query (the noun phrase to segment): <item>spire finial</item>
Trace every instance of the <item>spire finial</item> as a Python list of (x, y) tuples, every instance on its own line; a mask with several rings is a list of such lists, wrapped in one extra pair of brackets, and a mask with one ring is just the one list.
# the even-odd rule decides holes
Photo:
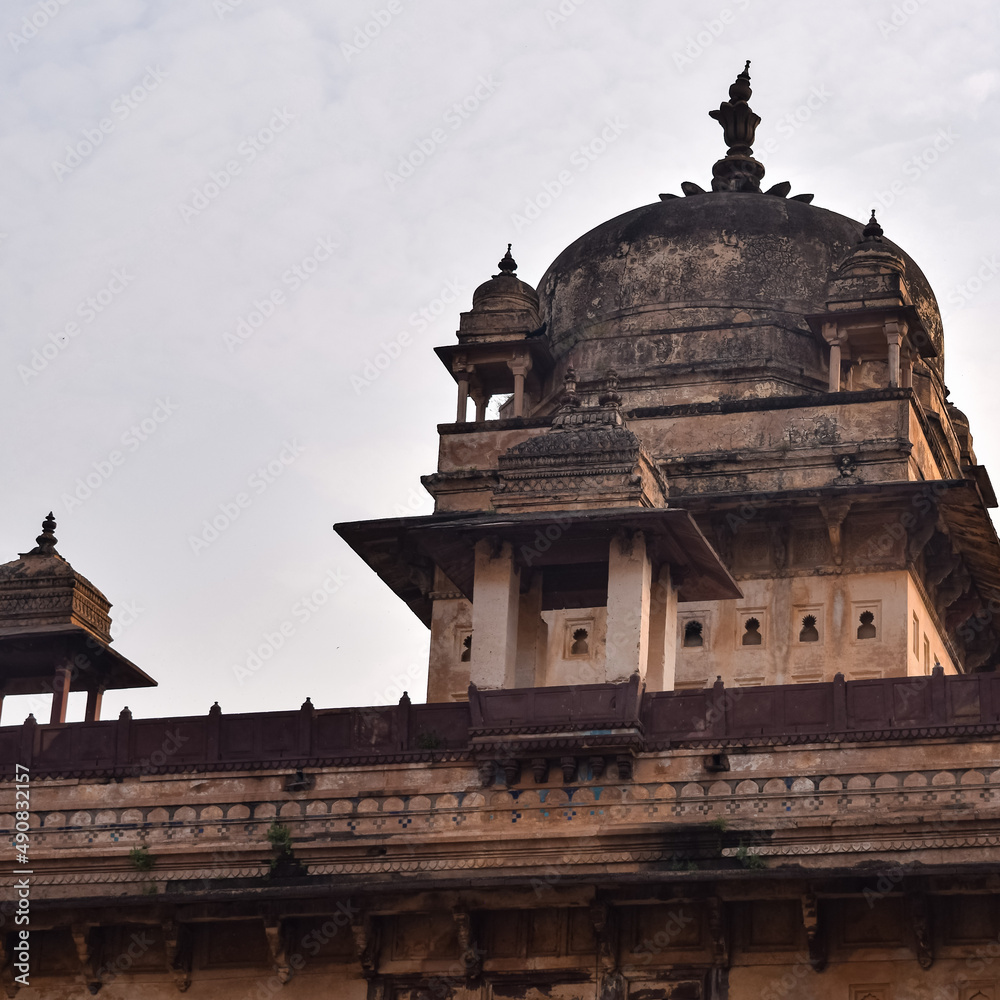
[(747, 60), (744, 68), (729, 89), (730, 100), (721, 104), (718, 110), (709, 111), (710, 116), (723, 126), (728, 155), (713, 166), (713, 180), (712, 187), (714, 191), (744, 191), (759, 192), (761, 179), (764, 174), (764, 166), (752, 156), (755, 131), (761, 120), (747, 104), (752, 94), (749, 72), (750, 60)]
[(42, 533), (36, 537), (36, 547), (30, 554), (38, 554), (47, 555), (55, 552), (55, 546), (58, 540), (55, 535), (56, 523), (53, 512), (51, 510), (42, 522)]
[(863, 230), (862, 235), (862, 239), (858, 242), (881, 241), (884, 232), (876, 218), (875, 209), (871, 209), (871, 218)]
[(517, 268), (517, 264), (511, 254), (511, 248), (512, 244), (508, 243), (506, 252), (504, 256), (498, 264), (500, 271), (505, 274), (513, 274)]

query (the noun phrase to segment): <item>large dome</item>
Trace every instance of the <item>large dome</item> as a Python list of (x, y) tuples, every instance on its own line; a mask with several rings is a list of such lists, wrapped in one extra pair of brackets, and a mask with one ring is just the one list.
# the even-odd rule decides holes
[[(555, 354), (560, 357), (579, 341), (662, 332), (676, 333), (753, 324), (771, 324), (806, 331), (806, 316), (826, 311), (831, 277), (862, 240), (863, 223), (800, 201), (760, 193), (715, 191), (689, 197), (668, 199), (630, 211), (591, 230), (565, 249), (547, 270), (539, 285), (542, 313)], [(901, 260), (908, 293), (939, 355), (931, 362), (941, 371), (943, 352), (940, 315), (934, 295), (923, 273), (906, 253), (886, 239), (883, 245)]]

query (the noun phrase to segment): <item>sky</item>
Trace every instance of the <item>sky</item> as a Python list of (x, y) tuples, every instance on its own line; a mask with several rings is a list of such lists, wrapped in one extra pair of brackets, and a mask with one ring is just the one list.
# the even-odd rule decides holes
[[(631, 1), (327, 0), (7, 0), (0, 10), (0, 316), (1, 485), (0, 563), (28, 550), (50, 508), (58, 520), (59, 552), (111, 599), (116, 648), (159, 681), (158, 689), (107, 693), (103, 716), (113, 719), (126, 703), (136, 717), (267, 710), (395, 703), (404, 689), (421, 702), (426, 688), (427, 630), (331, 530), (335, 522), (431, 512), (418, 478), (436, 469), (437, 423), (453, 420), (456, 388), (432, 347), (452, 342), (460, 315), (511, 241), (520, 277), (534, 285), (562, 249), (594, 226), (692, 180), (706, 188), (723, 149), (721, 129), (709, 116), (749, 57), (765, 186), (785, 180), (823, 207), (862, 220), (874, 206), (887, 237), (904, 247), (927, 274), (943, 309), (950, 397), (969, 415), (980, 462), (1000, 470), (1000, 362), (992, 339), (1000, 298), (996, 163), (1000, 161), (1000, 8), (986, 0), (846, 0), (833, 6), (783, 0)], [(2, 722), (48, 716), (44, 699), (10, 698)], [(69, 719), (83, 718), (82, 696), (73, 696)]]

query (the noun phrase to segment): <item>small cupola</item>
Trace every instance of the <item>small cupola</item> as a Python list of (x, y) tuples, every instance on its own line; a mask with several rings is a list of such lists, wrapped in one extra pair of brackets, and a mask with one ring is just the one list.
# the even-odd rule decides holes
[(86, 720), (98, 720), (104, 690), (155, 686), (156, 682), (130, 661), (111, 649), (111, 603), (92, 583), (74, 569), (56, 549), (55, 520), (51, 511), (44, 520), (34, 548), (0, 567), (0, 706), (5, 695), (53, 694), (50, 723), (64, 722), (70, 690), (88, 691)]
[(457, 423), (467, 423), (468, 398), (475, 402), (477, 422), (485, 420), (487, 407), (493, 396), (509, 396), (501, 412), (502, 417), (520, 418), (529, 415), (531, 399), (539, 396), (542, 383), (553, 365), (539, 313), (539, 299), (536, 290), (516, 276), (516, 264), (508, 244), (506, 253), (498, 264), (499, 272), (474, 290), (472, 310), (461, 314), (456, 344), (437, 348), (436, 352), (458, 383)]

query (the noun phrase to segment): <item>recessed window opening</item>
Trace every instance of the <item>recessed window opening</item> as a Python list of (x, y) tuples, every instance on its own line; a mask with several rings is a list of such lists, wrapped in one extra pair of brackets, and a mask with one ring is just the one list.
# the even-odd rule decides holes
[(702, 647), (704, 643), (703, 634), (703, 626), (701, 622), (692, 620), (686, 623), (684, 628), (683, 647)]
[(810, 614), (803, 617), (802, 622), (802, 627), (799, 634), (799, 642), (819, 642), (819, 634), (816, 626), (817, 618)]
[(472, 638), (471, 634), (465, 637), (462, 644), (463, 647), (460, 659), (463, 662), (469, 662), (471, 659), (471, 650)]
[(577, 628), (572, 635), (573, 641), (570, 650), (571, 654), (576, 655), (584, 655), (589, 654), (589, 646), (588, 642), (589, 634), (587, 629), (583, 628)]
[(750, 617), (745, 622), (745, 632), (742, 638), (742, 645), (760, 645), (762, 642), (762, 637), (759, 630), (760, 626), (759, 620), (754, 617)]
[(874, 614), (870, 611), (863, 611), (859, 618), (859, 625), (857, 631), (857, 639), (864, 639), (875, 638), (877, 634), (877, 630), (874, 621)]

